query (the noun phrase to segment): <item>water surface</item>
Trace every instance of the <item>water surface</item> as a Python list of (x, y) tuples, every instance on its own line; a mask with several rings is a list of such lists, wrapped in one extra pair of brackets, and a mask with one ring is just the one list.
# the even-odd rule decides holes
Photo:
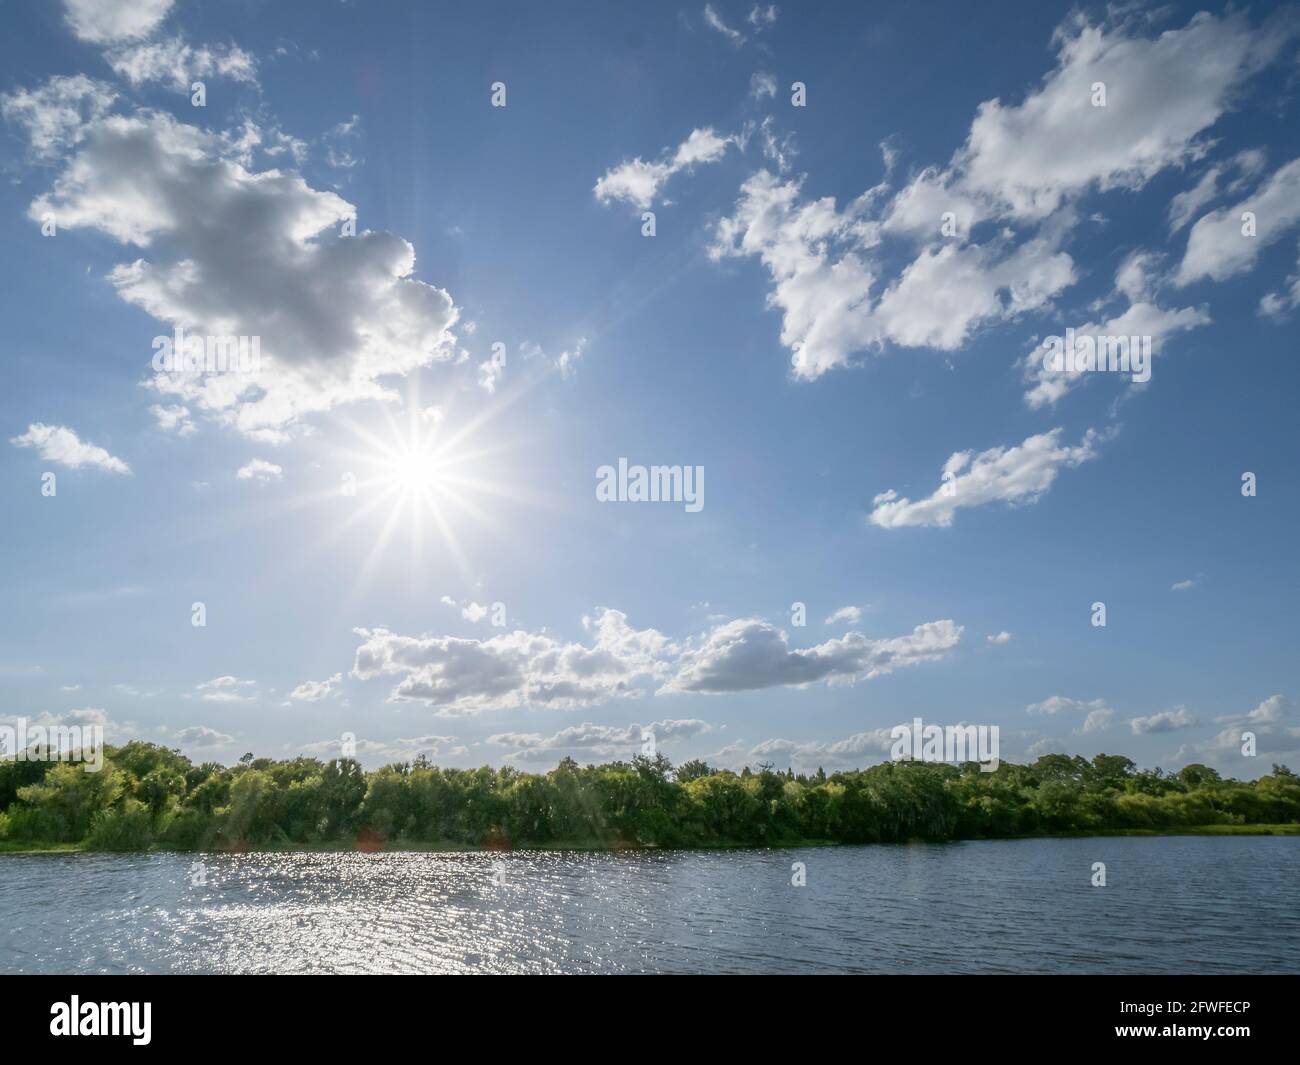
[[(0, 855), (0, 973), (259, 972), (556, 972), (1159, 973), (1300, 972), (1300, 839), (1281, 837), (1148, 837), (969, 842), (952, 844), (710, 852), (580, 853), (576, 852), (203, 855), (207, 885), (192, 884), (196, 855)], [(1092, 887), (1092, 864), (1106, 862), (1107, 887)], [(792, 863), (805, 864), (807, 886), (792, 887)]]

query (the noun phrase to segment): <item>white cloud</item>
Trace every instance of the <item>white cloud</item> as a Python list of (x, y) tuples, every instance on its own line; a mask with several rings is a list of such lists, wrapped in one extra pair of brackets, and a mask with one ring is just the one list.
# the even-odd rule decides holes
[(711, 4), (706, 4), (703, 10), (704, 21), (709, 27), (726, 37), (730, 42), (738, 47), (744, 43), (746, 38), (743, 34), (727, 25)]
[(160, 82), (179, 92), (189, 93), (194, 80), (219, 77), (239, 82), (257, 83), (256, 65), (252, 56), (233, 44), (224, 47), (192, 46), (178, 36), (167, 39), (115, 48), (108, 52), (106, 58), (114, 71), (134, 86), (152, 82)]
[(844, 622), (851, 624), (856, 624), (860, 622), (862, 614), (861, 607), (851, 605), (840, 608), (824, 619), (823, 623), (829, 625)]
[[(1148, 38), (1143, 19), (1113, 14), (1111, 22), (1095, 26), (1075, 16), (1056, 33), (1057, 67), (1017, 105), (989, 100), (979, 106), (965, 143), (945, 168), (926, 167), (886, 203), (889, 186), (882, 182), (839, 210), (832, 198), (803, 202), (799, 184), (760, 171), (745, 182), (734, 212), (717, 226), (713, 256), (759, 256), (771, 274), (769, 304), (783, 311), (781, 342), (791, 350), (794, 376), (809, 380), (886, 344), (956, 351), (979, 329), (1046, 306), (1077, 279), (1074, 262), (1060, 247), (1075, 224), (1075, 204), (1086, 192), (1139, 189), (1159, 171), (1198, 160), (1208, 148), (1200, 135), (1218, 120), (1242, 82), (1274, 57), (1288, 32), (1276, 26), (1253, 31), (1243, 15), (1196, 15), (1186, 26)], [(921, 245), (902, 261), (877, 251), (885, 237), (907, 237)], [(1134, 317), (1180, 316), (1163, 329), (1188, 328), (1195, 312), (1142, 307)], [(1108, 107), (1092, 107), (1093, 82), (1106, 82)], [(982, 222), (999, 223), (981, 243), (972, 242), (971, 229)], [(956, 216), (958, 233), (941, 236), (940, 219), (946, 211)]]
[(389, 699), (427, 702), (445, 716), (530, 705), (569, 709), (645, 694), (657, 683), (657, 694), (736, 691), (809, 684), (823, 679), (838, 684), (873, 678), (903, 667), (944, 657), (960, 643), (962, 628), (948, 619), (919, 625), (908, 635), (874, 640), (854, 632), (807, 649), (790, 649), (786, 634), (760, 619), (741, 619), (716, 625), (697, 645), (675, 642), (654, 629), (634, 630), (620, 611), (603, 609), (583, 621), (592, 643), (564, 643), (545, 634), (518, 630), (481, 640), (431, 636), (407, 637), (382, 629), (356, 629), (364, 642), (357, 649), (352, 675), (361, 681), (385, 675), (400, 678)]
[(342, 673), (336, 673), (323, 681), (305, 681), (293, 689), (288, 695), (291, 700), (311, 702), (319, 701), (331, 695), (341, 681)]
[(449, 596), (443, 595), (440, 600), (445, 605), (459, 609), (462, 617), (476, 624), (486, 618), (489, 613), (489, 606), (470, 600), (460, 604)]
[(605, 758), (614, 757), (625, 761), (641, 753), (643, 732), (652, 733), (657, 745), (673, 739), (685, 739), (713, 731), (710, 724), (700, 719), (672, 719), (653, 722), (647, 725), (609, 726), (587, 723), (566, 728), (548, 736), (533, 733), (507, 732), (489, 736), (487, 742), (512, 749), (510, 758), (529, 761), (556, 760), (566, 754), (584, 753)]
[(1300, 305), (1300, 265), (1295, 272), (1287, 278), (1283, 289), (1265, 294), (1260, 300), (1259, 311), (1260, 315), (1280, 321), (1286, 317), (1289, 312)]
[(1079, 446), (1059, 445), (1060, 428), (1027, 438), (1022, 444), (1010, 447), (996, 447), (977, 454), (970, 451), (955, 452), (944, 465), (941, 486), (929, 496), (914, 502), (891, 489), (874, 497), (870, 522), (884, 528), (899, 528), (911, 526), (950, 527), (957, 509), (997, 502), (1024, 505), (1033, 504), (1051, 487), (1061, 469), (1074, 467), (1097, 457), (1096, 445), (1101, 436), (1089, 429)]
[(1294, 709), (1294, 704), (1279, 692), (1264, 700), (1246, 715), (1232, 715), (1216, 718), (1216, 723), (1246, 726), (1266, 726), (1275, 724), (1290, 716)]
[(52, 158), (80, 140), (87, 125), (107, 114), (118, 97), (107, 84), (79, 74), (72, 76), (54, 76), (36, 89), (17, 88), (13, 93), (0, 96), (0, 112), (7, 121), (21, 125), (27, 133), (33, 154), (41, 158)]
[[(376, 740), (361, 738), (355, 739), (355, 758), (372, 764), (410, 761), (420, 754), (432, 758), (440, 754), (446, 745), (454, 742), (457, 737), (437, 735), (427, 735), (413, 738), (398, 738), (391, 740)], [(313, 755), (323, 755), (337, 758), (343, 756), (341, 739), (332, 739), (304, 745), (303, 752)], [(447, 753), (456, 754), (459, 750), (453, 750)]]
[(1199, 724), (1185, 707), (1181, 706), (1144, 717), (1136, 717), (1129, 722), (1134, 735), (1167, 732), (1192, 727)]
[(761, 5), (756, 3), (746, 19), (749, 24), (759, 30), (769, 28), (777, 22), (779, 12), (776, 4)]
[(657, 161), (647, 162), (638, 157), (610, 169), (597, 181), (594, 190), (597, 200), (607, 204), (620, 199), (644, 210), (652, 206), (660, 191), (670, 178), (684, 170), (690, 170), (696, 165), (716, 162), (723, 157), (733, 138), (720, 136), (711, 128), (696, 129), (674, 150), (667, 150)]
[(1100, 698), (1089, 701), (1080, 700), (1062, 696), (1053, 696), (1038, 703), (1033, 703), (1026, 706), (1026, 713), (1033, 715), (1047, 715), (1052, 716), (1062, 713), (1095, 713), (1102, 712), (1113, 714), (1113, 710)]
[[(104, 743), (119, 745), (139, 736), (139, 729), (134, 721), (115, 721), (104, 708), (84, 707), (58, 713), (45, 712), (38, 715), (21, 715), (29, 730), (37, 727), (48, 729), (63, 727), (76, 727), (85, 729), (98, 727), (103, 729)], [(20, 715), (0, 714), (0, 725), (16, 727)]]
[(156, 418), (159, 428), (165, 432), (174, 432), (179, 436), (185, 437), (193, 434), (198, 429), (191, 419), (189, 409), (183, 405), (153, 405), (148, 409)]
[(1115, 715), (1115, 710), (1108, 708), (1103, 708), (1090, 711), (1087, 715), (1081, 728), (1076, 730), (1076, 733), (1086, 734), (1103, 731), (1110, 726)]
[(96, 44), (104, 44), (124, 40), (146, 38), (164, 20), (172, 7), (174, 0), (64, 0), (65, 20), (74, 34), (82, 40)]
[(1002, 631), (996, 634), (991, 634), (986, 637), (988, 643), (992, 645), (1004, 645), (1012, 641), (1012, 634), (1006, 631)]
[(642, 693), (641, 682), (664, 676), (673, 643), (655, 630), (633, 630), (619, 610), (599, 610), (587, 624), (594, 637), (592, 644), (563, 643), (547, 635), (518, 630), (481, 640), (452, 637), (408, 637), (382, 629), (355, 629), (364, 642), (357, 648), (352, 675), (361, 681), (387, 675), (401, 678), (389, 697), (391, 701), (424, 701), (444, 715), (470, 714), (530, 704), (569, 709)]
[(494, 394), (498, 385), (504, 376), (505, 366), (504, 360), (499, 360), (495, 358), (487, 358), (479, 364), (477, 374), (479, 386), (489, 394)]
[(334, 193), (315, 190), (293, 171), (250, 169), (250, 146), (262, 138), (250, 123), (236, 136), (209, 133), (159, 112), (143, 110), (129, 116), (104, 115), (58, 137), (74, 146), (52, 189), (31, 204), (30, 218), (52, 212), (62, 228), (93, 228), (149, 254), (115, 267), (109, 278), (123, 299), (194, 335), (257, 337), (261, 346), (258, 374), (186, 372), (156, 374), (149, 383), (156, 391), (258, 440), (281, 441), (308, 415), (364, 399), (396, 400), (398, 394), (378, 384), (380, 377), (403, 374), (454, 356), (451, 328), (458, 314), (447, 292), (412, 278), (415, 259), (411, 244), (391, 234), (371, 231), (340, 238), (333, 227), (356, 215), (356, 208)]
[(777, 83), (775, 77), (768, 72), (758, 71), (751, 76), (750, 87), (750, 96), (757, 100), (761, 100), (765, 97), (775, 98), (777, 91)]
[(201, 700), (211, 702), (249, 702), (255, 695), (247, 690), (253, 688), (256, 682), (251, 680), (242, 680), (229, 674), (196, 685), (195, 691)]
[(1290, 715), (1294, 708), (1293, 703), (1280, 693), (1269, 697), (1263, 701), (1253, 710), (1246, 715), (1247, 721), (1253, 723), (1275, 723)]
[(1211, 763), (1244, 765), (1257, 759), (1241, 752), (1247, 731), (1252, 734), (1256, 756), (1269, 755), (1272, 760), (1280, 761), (1296, 757), (1300, 729), (1286, 725), (1295, 710), (1295, 703), (1280, 693), (1269, 696), (1248, 713), (1216, 717), (1215, 723), (1227, 726), (1208, 741), (1198, 744), (1183, 744), (1173, 757), (1176, 761), (1203, 760)]
[[(1141, 35), (1142, 20), (1136, 18), (1094, 27), (1078, 14), (1056, 31), (1057, 66), (1019, 106), (1004, 106), (1000, 100), (985, 101), (979, 108), (966, 144), (955, 158), (956, 180), (965, 189), (987, 198), (993, 211), (1031, 219), (1044, 218), (1086, 188), (1137, 190), (1161, 170), (1197, 159), (1207, 146), (1197, 138), (1229, 108), (1236, 88), (1278, 54), (1285, 34), (1251, 29), (1244, 15), (1230, 14), (1221, 18), (1202, 12), (1183, 26), (1151, 38)], [(1107, 106), (1092, 106), (1093, 84), (1105, 83)]]
[[(1300, 222), (1300, 158), (1282, 167), (1264, 181), (1254, 194), (1233, 206), (1220, 209), (1200, 218), (1191, 229), (1185, 253), (1174, 279), (1177, 284), (1186, 285), (1204, 278), (1220, 281), (1252, 269), (1263, 248), (1279, 239)], [(1255, 235), (1246, 235), (1243, 215), (1247, 210), (1255, 214)]]
[(259, 458), (254, 458), (239, 469), (236, 475), (239, 480), (253, 480), (260, 484), (265, 484), (281, 479), (283, 471), (280, 466)]
[(963, 628), (946, 619), (917, 625), (909, 635), (874, 640), (854, 631), (806, 649), (790, 649), (787, 634), (759, 618), (733, 620), (715, 627), (699, 649), (687, 649), (682, 656), (679, 671), (663, 690), (713, 693), (752, 690), (782, 686), (801, 686), (823, 680), (845, 683), (874, 678), (907, 666), (942, 658), (959, 645)]
[(1265, 155), (1260, 149), (1248, 149), (1238, 153), (1229, 161), (1211, 166), (1203, 173), (1194, 186), (1172, 197), (1168, 212), (1170, 233), (1177, 233), (1207, 204), (1220, 196), (1220, 181), (1233, 172), (1237, 176), (1227, 185), (1226, 192), (1233, 193), (1239, 191), (1247, 181), (1261, 171), (1265, 163)]
[(764, 117), (759, 127), (758, 134), (761, 139), (761, 146), (764, 157), (775, 163), (780, 173), (785, 174), (792, 168), (794, 158), (798, 154), (793, 133), (788, 131), (778, 134), (776, 128), (774, 116), (769, 115)]
[(838, 741), (797, 741), (775, 738), (763, 741), (750, 748), (748, 759), (750, 764), (778, 759), (793, 767), (805, 768), (830, 766), (838, 768), (861, 765), (873, 756), (889, 752), (894, 743), (890, 729), (883, 728), (856, 733)]
[(32, 423), (25, 433), (10, 439), (10, 443), (19, 448), (35, 448), (43, 459), (75, 469), (87, 466), (118, 474), (131, 474), (129, 465), (102, 448), (80, 439), (74, 430), (67, 427)]
[[(1128, 260), (1120, 269), (1116, 279), (1117, 292), (1127, 287), (1132, 294), (1144, 290), (1136, 302), (1132, 302), (1124, 312), (1105, 321), (1074, 327), (1076, 337), (1151, 337), (1152, 355), (1160, 354), (1171, 336), (1210, 324), (1211, 318), (1206, 307), (1186, 307), (1171, 311), (1145, 299), (1145, 288), (1149, 281), (1135, 260)], [(1023, 361), (1026, 380), (1031, 383), (1025, 394), (1025, 401), (1030, 408), (1037, 409), (1053, 405), (1071, 390), (1097, 375), (1088, 371), (1057, 371), (1048, 369), (1044, 361), (1045, 350), (1040, 344), (1030, 351)], [(1131, 380), (1130, 375), (1108, 374), (1107, 376)]]
[(1188, 578), (1176, 582), (1171, 586), (1171, 590), (1177, 591), (1190, 589), (1195, 586), (1196, 582), (1194, 579)]
[(231, 744), (235, 739), (231, 736), (206, 726), (197, 725), (184, 728), (175, 733), (173, 739), (183, 747), (192, 748), (204, 748), (221, 747)]
[(1031, 238), (1018, 245), (999, 237), (986, 245), (946, 243), (924, 248), (873, 301), (872, 292), (884, 274), (871, 253), (881, 240), (880, 224), (869, 215), (884, 186), (872, 188), (840, 212), (831, 197), (801, 203), (801, 181), (782, 179), (763, 169), (744, 182), (734, 213), (718, 224), (710, 251), (712, 258), (758, 256), (768, 269), (774, 286), (767, 302), (783, 311), (781, 342), (791, 350), (795, 378), (811, 380), (833, 368), (850, 365), (850, 355), (892, 342), (904, 347), (960, 348), (978, 326), (1040, 308), (1076, 278), (1071, 257), (1057, 249), (1054, 235)]
[(568, 379), (576, 373), (578, 365), (583, 356), (587, 341), (586, 337), (579, 337), (577, 341), (573, 346), (562, 351), (553, 361), (553, 365), (559, 372), (563, 379)]

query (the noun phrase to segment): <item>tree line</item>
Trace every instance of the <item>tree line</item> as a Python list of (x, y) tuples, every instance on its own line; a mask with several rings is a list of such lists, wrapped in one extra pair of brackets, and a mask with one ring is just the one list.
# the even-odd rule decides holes
[(528, 773), (515, 768), (441, 769), (422, 757), (366, 772), (353, 758), (272, 760), (247, 754), (235, 766), (193, 762), (179, 751), (136, 740), (107, 750), (99, 773), (72, 762), (0, 761), (0, 848), (69, 844), (100, 850), (233, 850), (301, 846), (329, 847), (427, 845), (508, 847), (575, 846), (587, 847), (777, 845), (811, 842), (863, 843), (998, 838), (1069, 832), (1300, 823), (1300, 779), (1283, 765), (1254, 781), (1226, 779), (1209, 766), (1192, 764), (1175, 773), (1139, 768), (1128, 757), (1045, 755), (1030, 765), (1003, 763), (992, 773), (978, 766), (899, 761), (834, 773), (797, 774), (766, 765), (736, 773), (693, 760), (675, 767), (664, 757), (582, 766), (569, 757), (548, 773)]

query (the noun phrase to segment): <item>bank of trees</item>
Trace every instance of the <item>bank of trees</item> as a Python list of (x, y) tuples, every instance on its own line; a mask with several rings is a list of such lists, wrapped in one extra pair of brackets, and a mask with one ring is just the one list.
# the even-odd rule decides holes
[(660, 846), (771, 845), (809, 841), (856, 843), (981, 838), (1114, 829), (1175, 829), (1187, 826), (1300, 823), (1300, 778), (1282, 765), (1251, 783), (1221, 778), (1212, 768), (1193, 764), (1174, 774), (1139, 769), (1127, 757), (1046, 755), (1027, 767), (1003, 763), (996, 772), (982, 773), (978, 767), (900, 761), (842, 773), (801, 775), (766, 767), (737, 774), (692, 761), (675, 768), (663, 757), (583, 767), (569, 758), (544, 775), (504, 768), (442, 769), (420, 759), (367, 772), (353, 759), (241, 759), (238, 765), (196, 764), (177, 751), (138, 741), (108, 751), (101, 772), (89, 773), (78, 763), (0, 761), (0, 845), (76, 843), (103, 850), (217, 850), (299, 845), (332, 846), (426, 844), (509, 846)]

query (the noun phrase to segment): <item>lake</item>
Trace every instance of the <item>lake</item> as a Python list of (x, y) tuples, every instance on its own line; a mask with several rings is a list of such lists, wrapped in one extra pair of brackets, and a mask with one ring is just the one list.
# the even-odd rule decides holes
[[(708, 852), (581, 853), (577, 852), (179, 855), (0, 855), (0, 973), (257, 972), (366, 973), (370, 972), (607, 973), (640, 972), (826, 973), (1259, 973), (1300, 972), (1300, 837), (1127, 837)], [(1106, 887), (1092, 887), (1094, 862), (1106, 864)], [(805, 864), (806, 886), (791, 886), (795, 862)]]

